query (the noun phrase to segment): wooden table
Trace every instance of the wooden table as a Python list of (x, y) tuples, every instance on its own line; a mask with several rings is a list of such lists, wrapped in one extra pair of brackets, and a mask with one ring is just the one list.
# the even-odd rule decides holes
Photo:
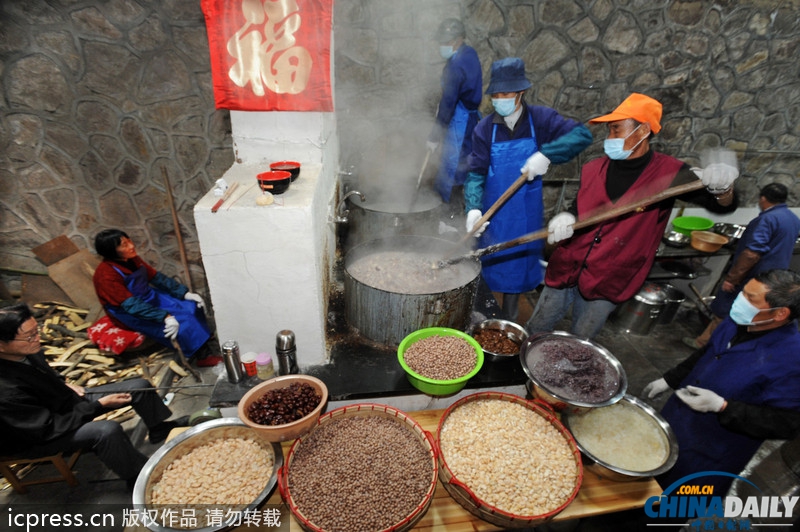
[[(648, 498), (662, 494), (662, 489), (654, 479), (628, 482), (617, 482), (604, 479), (591, 472), (584, 470), (583, 482), (577, 496), (567, 508), (555, 517), (553, 521), (568, 520), (643, 507)], [(413, 530), (418, 531), (443, 531), (452, 532), (496, 531), (504, 530), (471, 514), (452, 498), (439, 481), (434, 493), (434, 499), (429, 509)], [(435, 436), (439, 421), (445, 410), (426, 410), (406, 412), (424, 428)], [(282, 517), (290, 516), (290, 531), (302, 530), (286, 505), (282, 501), (277, 489), (266, 503), (280, 505)], [(287, 442), (282, 445), (285, 459), (293, 442)]]
[[(591, 472), (584, 470), (583, 483), (575, 499), (565, 510), (556, 516), (553, 521), (569, 520), (643, 507), (648, 498), (662, 494), (662, 489), (654, 479), (626, 482), (617, 482), (604, 479)], [(503, 529), (474, 516), (453, 499), (439, 481), (435, 490), (432, 504), (413, 530), (418, 531), (476, 532), (481, 531), (498, 531)], [(281, 514), (282, 530), (286, 530), (287, 521), (291, 532), (302, 530), (286, 504), (284, 504), (276, 488), (265, 504), (279, 507)], [(406, 412), (424, 428), (435, 436), (439, 421), (445, 409)], [(231, 529), (243, 532), (258, 530), (267, 530), (266, 528), (241, 526)], [(294, 441), (282, 443), (284, 458), (288, 457), (289, 450)], [(180, 428), (172, 430), (169, 439), (188, 428)], [(125, 532), (133, 532), (148, 529), (128, 527)]]

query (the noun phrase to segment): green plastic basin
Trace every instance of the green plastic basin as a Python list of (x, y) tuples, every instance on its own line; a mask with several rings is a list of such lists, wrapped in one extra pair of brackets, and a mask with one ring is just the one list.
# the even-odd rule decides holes
[(714, 223), (713, 221), (707, 218), (694, 216), (683, 216), (679, 217), (676, 217), (672, 222), (673, 229), (678, 232), (690, 236), (692, 231), (704, 231), (709, 230), (713, 227)]
[[(455, 329), (439, 327), (432, 327), (418, 330), (411, 333), (404, 338), (399, 345), (397, 350), (399, 363), (406, 373), (409, 381), (414, 387), (424, 393), (437, 396), (454, 394), (464, 388), (468, 380), (478, 373), (484, 363), (484, 353), (480, 345), (474, 338), (463, 332)], [(449, 380), (436, 380), (421, 375), (413, 371), (406, 363), (404, 359), (404, 353), (415, 342), (435, 335), (444, 336), (456, 336), (468, 342), (476, 350), (476, 364), (472, 371), (461, 377)]]

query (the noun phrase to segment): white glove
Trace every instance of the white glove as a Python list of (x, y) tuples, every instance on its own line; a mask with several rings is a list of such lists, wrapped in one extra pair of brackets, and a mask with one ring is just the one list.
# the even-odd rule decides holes
[(184, 296), (184, 300), (194, 301), (198, 308), (204, 308), (205, 306), (204, 302), (201, 296), (195, 293), (191, 292), (187, 292)]
[(164, 321), (165, 326), (163, 330), (164, 335), (171, 340), (175, 340), (177, 336), (180, 327), (178, 322), (176, 318), (172, 316), (167, 316)]
[(685, 387), (674, 392), (684, 403), (694, 410), (700, 412), (720, 412), (725, 404), (725, 399), (712, 391), (707, 389), (690, 386)]
[[(481, 219), (483, 215), (481, 211), (477, 209), (473, 209), (468, 212), (466, 218), (466, 228), (468, 232), (472, 231), (476, 223)], [(486, 221), (479, 229), (477, 229), (473, 235), (475, 238), (479, 238), (487, 228), (490, 222)]]
[(527, 159), (525, 165), (520, 170), (520, 174), (527, 174), (527, 181), (533, 181), (538, 176), (544, 175), (547, 171), (550, 164), (550, 160), (540, 152), (538, 151)]
[(438, 147), (438, 142), (427, 141), (427, 150), (430, 152), (434, 152)]
[(560, 241), (571, 237), (574, 232), (573, 225), (576, 221), (575, 216), (568, 212), (562, 212), (552, 218), (548, 225), (548, 243), (554, 244)]
[(642, 395), (648, 399), (652, 399), (661, 394), (671, 389), (664, 378), (660, 378), (647, 384), (643, 390)]
[(693, 172), (697, 175), (708, 190), (713, 194), (719, 194), (728, 190), (739, 176), (739, 171), (737, 167), (726, 163), (712, 163), (702, 169), (696, 168), (692, 168)]

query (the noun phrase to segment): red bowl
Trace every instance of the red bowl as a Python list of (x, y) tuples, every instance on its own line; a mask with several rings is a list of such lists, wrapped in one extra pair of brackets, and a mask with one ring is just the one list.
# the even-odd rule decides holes
[(281, 194), (287, 190), (291, 182), (291, 174), (286, 171), (270, 171), (257, 174), (257, 179), (262, 190), (268, 190), (274, 195)]
[(291, 182), (295, 181), (299, 175), (301, 166), (300, 162), (290, 161), (278, 161), (270, 164), (270, 169), (277, 171), (287, 171), (291, 173)]

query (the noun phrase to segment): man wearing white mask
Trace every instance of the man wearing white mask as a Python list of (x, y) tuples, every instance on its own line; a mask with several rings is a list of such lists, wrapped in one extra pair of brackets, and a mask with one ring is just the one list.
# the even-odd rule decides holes
[[(706, 346), (697, 350), (686, 360), (644, 388), (641, 396), (651, 399), (662, 393), (674, 390), (661, 412), (676, 434), (679, 448), (679, 457), (674, 467), (657, 479), (665, 490), (674, 482), (689, 474), (707, 471), (739, 474), (765, 439), (794, 439), (800, 434), (800, 335), (796, 318), (800, 313), (800, 274), (787, 270), (771, 270), (759, 274), (747, 283), (734, 301), (729, 314), (715, 330)], [(708, 475), (698, 483), (714, 485), (714, 496), (724, 496), (733, 478), (725, 475)]]
[[(546, 173), (551, 163), (560, 164), (571, 160), (592, 142), (591, 132), (579, 122), (562, 116), (551, 108), (525, 104), (524, 93), (532, 85), (525, 75), (525, 64), (520, 58), (508, 58), (493, 62), (490, 83), (486, 92), (491, 95), (495, 112), (480, 121), (473, 132), (473, 149), (468, 160), (469, 171), (464, 187), (467, 231), (471, 231), (487, 209), (524, 173), (529, 179), (475, 234), (483, 247), (513, 239), (542, 228), (544, 224), (541, 177)], [(540, 240), (482, 257), (482, 274), (491, 290), (503, 294), (502, 308), (509, 320), (517, 320), (519, 294), (535, 289), (541, 282), (543, 275), (541, 262), (544, 243)]]
[(605, 156), (593, 160), (582, 166), (580, 186), (575, 201), (566, 211), (555, 216), (548, 224), (548, 242), (558, 244), (550, 258), (545, 275), (545, 284), (533, 313), (525, 327), (529, 333), (552, 331), (558, 322), (572, 309), (571, 333), (579, 337), (592, 338), (601, 330), (607, 318), (617, 305), (633, 297), (643, 284), (655, 260), (656, 252), (673, 208), (675, 197), (653, 204), (642, 210), (576, 231), (572, 228), (577, 218), (585, 219), (595, 213), (636, 202), (672, 187), (690, 182), (700, 177), (706, 188), (677, 197), (718, 213), (731, 212), (737, 207), (733, 184), (738, 175), (735, 159), (707, 165), (705, 169), (692, 169), (684, 162), (650, 149), (650, 138), (661, 130), (662, 106), (657, 100), (634, 92), (609, 114), (592, 119), (588, 123), (607, 123), (608, 136), (604, 143)]
[(471, 150), (472, 131), (480, 119), (478, 108), (482, 99), (482, 69), (477, 53), (473, 48), (464, 43), (465, 28), (459, 19), (449, 18), (441, 22), (436, 34), (436, 39), (440, 44), (439, 53), (446, 62), (441, 75), (442, 95), (437, 109), (436, 122), (429, 136), (427, 146), (429, 151), (434, 152), (441, 144), (441, 157), (434, 185), (445, 203), (452, 203), (459, 213), (462, 206), (463, 196), (462, 188), (466, 174), (466, 160)]

